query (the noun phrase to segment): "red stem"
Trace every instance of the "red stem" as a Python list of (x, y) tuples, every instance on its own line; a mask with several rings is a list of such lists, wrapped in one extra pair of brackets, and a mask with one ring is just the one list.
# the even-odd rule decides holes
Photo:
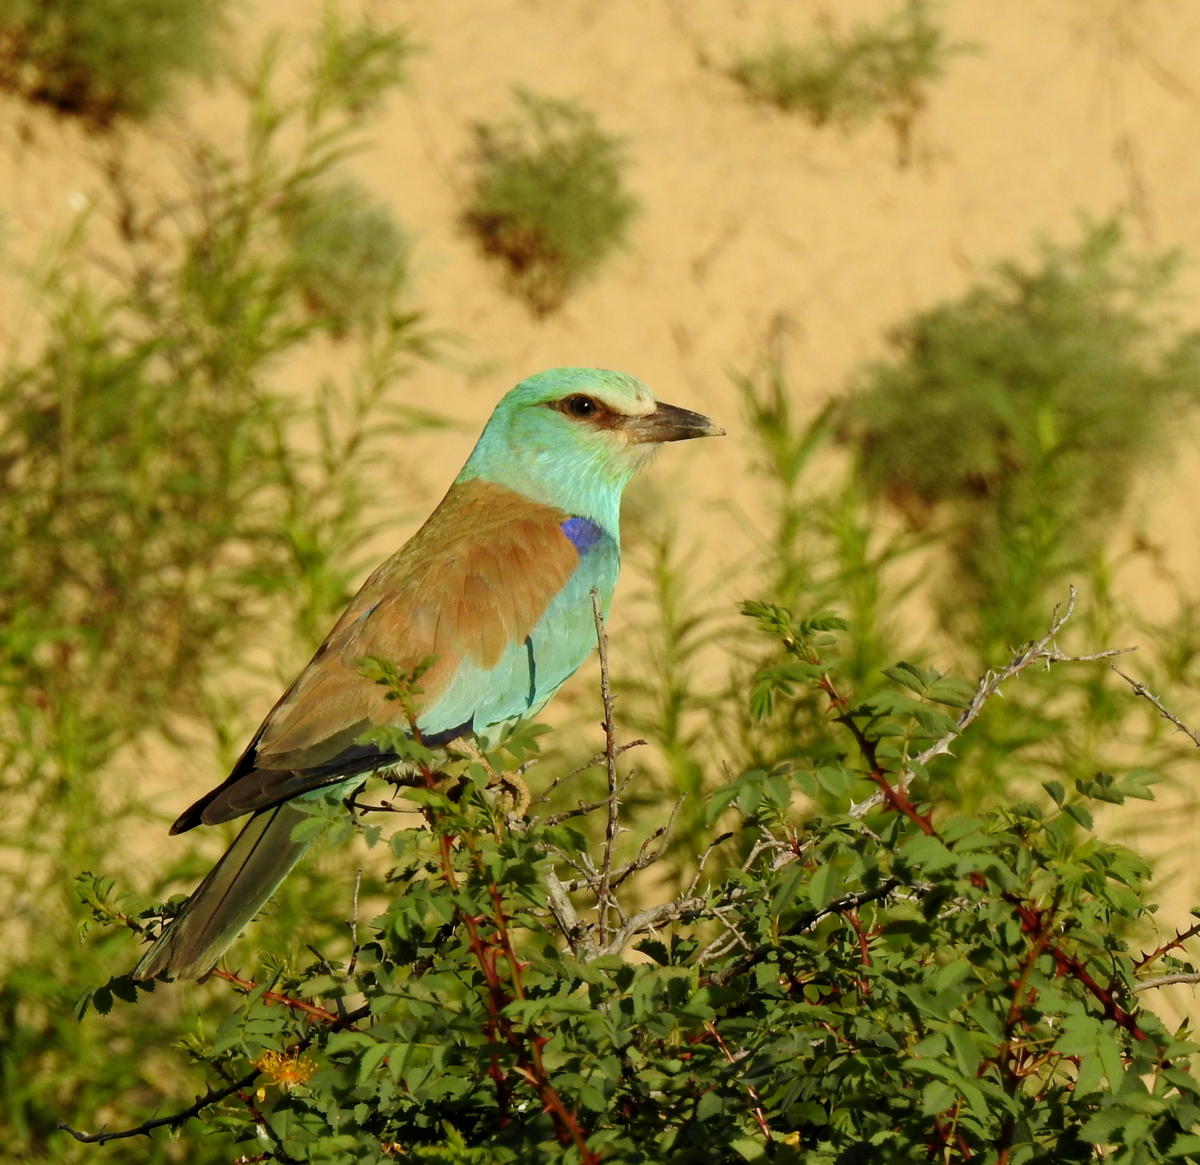
[[(358, 1031), (362, 1030), (347, 1020), (316, 1005), (267, 990), (260, 996), (269, 1002), (278, 1003), (294, 1010), (300, 1011), (331, 1025), (346, 1030)], [(211, 973), (215, 976), (231, 983), (248, 995), (257, 989), (258, 984), (216, 967)]]
[[(1115, 999), (1110, 988), (1103, 987), (1095, 980), (1081, 960), (1048, 941), (1044, 948), (1054, 957), (1059, 975), (1068, 975), (1076, 979), (1101, 1003), (1106, 1017), (1124, 1029), (1137, 1040), (1144, 1040), (1146, 1036), (1131, 1013), (1126, 1011)], [(1041, 924), (1037, 911), (1011, 894), (1004, 894), (1005, 898), (1013, 904), (1024, 926), (1028, 929), (1040, 929)]]
[(1148, 954), (1143, 954), (1141, 958), (1134, 963), (1134, 969), (1139, 970), (1155, 961), (1171, 950), (1182, 946), (1184, 942), (1200, 933), (1200, 921), (1185, 931), (1178, 932), (1174, 938), (1163, 944)]
[(879, 787), (885, 799), (893, 809), (907, 817), (927, 835), (932, 836), (936, 833), (930, 815), (919, 814), (902, 787), (893, 786), (887, 775), (878, 763), (876, 745), (864, 735), (851, 716), (848, 699), (838, 692), (827, 675), (823, 675), (817, 683), (826, 693), (837, 712), (836, 719), (852, 733), (860, 750), (870, 766), (869, 776)]
[[(496, 965), (495, 951), (498, 946), (508, 962), (515, 998), (525, 998), (521, 975), (522, 963), (516, 955), (508, 932), (502, 897), (494, 882), (489, 882), (489, 890), (495, 912), (493, 921), (498, 939), (485, 940), (479, 933), (478, 923), (483, 920), (463, 913), (462, 918), (468, 934), (470, 948), (485, 978), (489, 1016), (487, 1031), (490, 1043), (499, 1043), (498, 1035), (517, 1053), (516, 1071), (535, 1089), (556, 1126), (556, 1138), (564, 1145), (574, 1142), (580, 1154), (581, 1165), (599, 1165), (601, 1157), (587, 1147), (586, 1137), (574, 1113), (569, 1110), (552, 1084), (544, 1067), (542, 1048), (549, 1038), (536, 1036), (526, 1040), (502, 1013), (511, 1000)], [(493, 1054), (489, 1074), (496, 1085), (501, 1127), (507, 1123), (511, 1091), (497, 1055)], [(440, 837), (440, 859), (443, 875), (452, 890), (458, 891), (459, 885), (452, 861), (452, 837), (444, 833)], [(463, 839), (480, 873), (485, 871), (471, 839)], [(427, 787), (434, 787), (433, 775), (426, 764), (420, 768)]]

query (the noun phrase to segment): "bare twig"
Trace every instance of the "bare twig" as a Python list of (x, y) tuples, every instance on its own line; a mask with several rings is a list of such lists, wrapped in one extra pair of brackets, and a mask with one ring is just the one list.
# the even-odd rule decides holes
[[(610, 805), (611, 797), (606, 797), (600, 800), (587, 804), (581, 802), (573, 809), (549, 816), (543, 820), (543, 824), (550, 826), (556, 825), (566, 820), (581, 816), (585, 816), (597, 809)], [(622, 794), (632, 778), (632, 772), (624, 780), (616, 791), (616, 799), (618, 803)], [(617, 755), (624, 749), (617, 749)]]
[(1131, 989), (1135, 993), (1176, 984), (1200, 984), (1200, 973), (1172, 973), (1141, 982)]
[[(632, 874), (648, 867), (661, 859), (669, 842), (670, 834), (686, 796), (686, 792), (678, 798), (673, 807), (668, 821), (645, 838), (639, 850), (637, 858), (627, 864), (619, 871), (613, 874), (610, 881), (610, 889), (614, 889), (623, 883)], [(648, 847), (661, 836), (664, 840), (661, 845), (649, 852)]]
[(1190, 728), (1185, 724), (1173, 713), (1163, 705), (1159, 698), (1150, 692), (1146, 686), (1124, 672), (1113, 664), (1110, 668), (1130, 685), (1135, 695), (1144, 698), (1156, 708), (1162, 717), (1168, 720), (1180, 731), (1187, 735), (1196, 745), (1200, 747), (1200, 734)]
[(84, 1143), (104, 1144), (109, 1141), (147, 1135), (154, 1129), (162, 1127), (177, 1128), (198, 1115), (206, 1108), (246, 1089), (258, 1078), (261, 1072), (257, 1068), (225, 1088), (215, 1090), (208, 1086), (203, 1096), (198, 1096), (191, 1106), (168, 1116), (150, 1119), (135, 1127), (111, 1132), (102, 1128), (99, 1132), (89, 1133), (74, 1129), (65, 1122), (58, 1122), (58, 1128), (68, 1133), (78, 1141)]
[(723, 956), (740, 944), (747, 952), (754, 949), (737, 928), (724, 917), (724, 910), (733, 909), (732, 905), (723, 909), (717, 908), (714, 913), (725, 930), (705, 947), (695, 958), (696, 965), (700, 966)]
[(619, 807), (617, 783), (615, 728), (608, 664), (608, 643), (598, 590), (592, 587), (591, 596), (597, 640), (601, 674), (601, 691), (604, 714), (605, 752), (605, 764), (608, 792), (608, 816), (606, 825), (600, 885), (598, 891), (598, 930), (600, 943), (604, 944), (608, 933), (609, 890), (614, 849), (619, 827)]
[(696, 870), (686, 892), (687, 897), (694, 895), (705, 865), (710, 856), (716, 848), (734, 836), (734, 832), (725, 832), (712, 841), (701, 856)]
[(352, 954), (346, 970), (346, 978), (351, 978), (354, 973), (360, 948), (358, 937), (358, 919), (359, 899), (362, 876), (361, 866), (356, 872), (356, 876), (352, 904), (352, 915), (347, 924), (351, 932), (352, 944)]
[[(924, 766), (936, 756), (950, 753), (952, 744), (980, 714), (988, 701), (999, 692), (1003, 684), (1036, 663), (1043, 663), (1092, 662), (1135, 651), (1137, 647), (1121, 648), (1082, 655), (1070, 655), (1059, 652), (1053, 644), (1056, 636), (1073, 616), (1078, 592), (1072, 585), (1065, 609), (1055, 606), (1050, 627), (1042, 638), (1025, 646), (1017, 652), (1007, 665), (997, 671), (989, 670), (981, 678), (970, 702), (957, 719), (955, 727), (915, 757), (911, 763), (915, 766)], [(860, 818), (868, 814), (886, 799), (881, 791), (850, 807), (850, 816)], [(898, 786), (905, 794), (915, 774), (908, 768), (900, 777)]]
[[(543, 793), (531, 802), (531, 807), (548, 801), (551, 793), (559, 786), (575, 776), (580, 774), (605, 762), (607, 758), (605, 751), (597, 754), (583, 764), (554, 780)], [(615, 749), (614, 756), (619, 756), (631, 749), (648, 745), (646, 740), (639, 738), (619, 746)], [(596, 807), (605, 803), (600, 801)]]

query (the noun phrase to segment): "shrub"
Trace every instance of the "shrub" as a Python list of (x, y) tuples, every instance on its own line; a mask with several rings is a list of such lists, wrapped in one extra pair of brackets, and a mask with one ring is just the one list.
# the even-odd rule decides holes
[(215, 39), (226, 0), (74, 0), (4, 0), (0, 7), (0, 88), (35, 104), (78, 119), (93, 130), (108, 130), (120, 120), (141, 121), (160, 111), (169, 102), (180, 79), (210, 74), (217, 62)]
[(594, 115), (574, 101), (542, 97), (520, 88), (515, 91), (521, 118), (496, 126), (476, 127), (478, 172), (473, 198), (463, 218), (467, 227), (476, 237), (484, 253), (505, 265), (508, 286), (540, 317), (551, 312), (623, 242), (638, 203), (623, 188), (624, 157), (620, 142), (600, 130)]
[[(183, 188), (164, 194), (126, 178), (117, 147), (106, 193), (116, 227), (102, 274), (88, 260), (86, 220), (39, 280), (21, 343), (0, 366), (0, 848), (0, 897), (7, 903), (0, 960), (0, 1158), (76, 1160), (80, 1148), (53, 1134), (57, 1121), (102, 1095), (119, 1107), (132, 1096), (186, 1097), (191, 1082), (187, 1070), (157, 1071), (179, 1021), (174, 1007), (153, 1000), (133, 1024), (82, 1027), (70, 1018), (80, 984), (107, 979), (108, 940), (94, 932), (72, 942), (81, 913), (70, 883), (83, 869), (102, 867), (122, 876), (141, 860), (124, 847), (147, 819), (146, 782), (129, 778), (175, 745), (226, 753), (241, 742), (244, 693), (230, 694), (228, 668), (236, 656), (249, 672), (259, 629), (291, 625), (284, 651), (260, 653), (258, 665), (295, 667), (295, 651), (315, 643), (363, 571), (363, 544), (375, 531), (374, 495), (383, 439), (435, 420), (395, 399), (397, 384), (426, 347), (418, 318), (408, 305), (400, 228), (342, 176), (339, 161), (355, 144), (369, 96), (364, 77), (384, 82), (395, 71), (366, 62), (345, 87), (323, 62), (344, 55), (330, 39), (344, 34), (361, 47), (363, 28), (327, 22), (315, 46), (307, 88), (282, 98), (271, 47), (245, 82), (247, 134), (243, 148), (226, 151), (184, 131)], [(339, 372), (284, 398), (271, 378), (276, 361), (339, 343)], [(284, 926), (298, 901), (319, 932), (330, 900), (317, 863), (278, 904)], [(161, 893), (201, 865), (194, 843), (185, 843), (159, 872)], [(395, 38), (369, 37), (390, 60)], [(187, 1159), (211, 1161), (216, 1151), (201, 1145)], [(163, 1160), (164, 1153), (148, 1150), (123, 1159)]]
[(908, 161), (909, 138), (912, 121), (925, 105), (928, 84), (942, 75), (951, 56), (965, 51), (965, 46), (948, 44), (941, 28), (931, 20), (927, 0), (911, 0), (878, 25), (860, 26), (843, 37), (829, 30), (811, 44), (799, 45), (778, 39), (758, 51), (737, 59), (728, 71), (753, 100), (776, 106), (783, 111), (801, 113), (817, 126), (831, 124), (849, 130), (880, 115), (888, 117), (897, 132), (902, 165)]
[[(909, 1162), (916, 1159), (1048, 1162), (1200, 1160), (1200, 1091), (1185, 1066), (1197, 1049), (1139, 1004), (1165, 978), (1198, 979), (1183, 946), (1198, 929), (1149, 941), (1145, 861), (1092, 835), (1091, 803), (1150, 797), (1148, 773), (1098, 774), (1070, 789), (1051, 781), (1039, 799), (979, 816), (931, 812), (924, 765), (964, 732), (996, 692), (1033, 665), (1067, 666), (1052, 644), (1070, 610), (1008, 667), (972, 686), (905, 663), (888, 669), (888, 686), (862, 701), (841, 685), (842, 621), (823, 613), (803, 620), (767, 603), (746, 608), (782, 651), (755, 679), (749, 699), (759, 713), (809, 687), (828, 704), (827, 763), (747, 771), (710, 798), (700, 869), (679, 897), (649, 904), (632, 882), (662, 854), (670, 823), (635, 850), (619, 852), (617, 748), (611, 732), (605, 758), (608, 792), (598, 803), (513, 826), (485, 790), (491, 773), (527, 762), (534, 742), (522, 735), (467, 767), (454, 789), (439, 787), (428, 767), (432, 756), (397, 733), (394, 741), (426, 775), (427, 787), (405, 792), (423, 811), (426, 825), (391, 834), (393, 901), (338, 962), (325, 957), (264, 968), (271, 989), (218, 972), (249, 998), (218, 1032), (189, 1046), (212, 1067), (217, 1126), (266, 1148), (267, 1159), (301, 1161), (614, 1162)], [(595, 847), (574, 827), (596, 812), (608, 823)], [(817, 816), (810, 807), (820, 788), (837, 806)], [(111, 921), (129, 908), (100, 901), (97, 913)], [(195, 1108), (159, 1120), (179, 1128)]]
[(942, 601), (951, 625), (965, 616), (980, 623), (970, 637), (992, 654), (1031, 635), (1048, 592), (1074, 573), (1087, 570), (1125, 504), (1136, 472), (1162, 460), (1200, 391), (1200, 332), (1183, 332), (1162, 307), (1178, 262), (1175, 255), (1146, 259), (1127, 253), (1116, 222), (1089, 227), (1077, 247), (1046, 247), (1036, 265), (1004, 264), (993, 280), (898, 327), (891, 336), (897, 357), (865, 370), (845, 408), (845, 433), (856, 451), (867, 488), (902, 511), (917, 528), (938, 528), (950, 544), (956, 571)]

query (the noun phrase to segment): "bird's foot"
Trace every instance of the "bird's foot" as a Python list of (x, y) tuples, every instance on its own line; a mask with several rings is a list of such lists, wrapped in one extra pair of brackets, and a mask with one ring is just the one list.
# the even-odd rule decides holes
[(532, 795), (520, 774), (496, 770), (487, 757), (473, 742), (459, 739), (454, 745), (455, 751), (473, 763), (481, 765), (488, 773), (487, 789), (492, 792), (511, 824), (523, 820), (532, 802)]
[(497, 791), (509, 819), (523, 820), (532, 802), (532, 795), (520, 774), (503, 772), (492, 776), (488, 787)]

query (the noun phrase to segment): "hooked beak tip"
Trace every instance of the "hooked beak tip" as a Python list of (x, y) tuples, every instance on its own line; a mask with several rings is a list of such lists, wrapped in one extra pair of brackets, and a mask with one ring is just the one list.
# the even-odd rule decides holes
[(660, 402), (654, 412), (635, 419), (629, 427), (634, 441), (640, 443), (661, 443), (705, 437), (726, 435), (726, 431), (701, 414)]

